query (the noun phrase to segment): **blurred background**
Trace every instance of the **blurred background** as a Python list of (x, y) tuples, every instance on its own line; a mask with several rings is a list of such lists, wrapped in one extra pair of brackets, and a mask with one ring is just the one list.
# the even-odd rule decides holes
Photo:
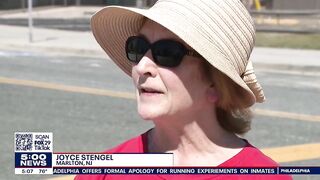
[[(0, 179), (45, 179), (58, 178), (54, 176), (32, 176), (14, 175), (14, 163), (13, 134), (19, 131), (54, 132), (54, 152), (101, 152), (142, 133), (152, 127), (152, 123), (141, 120), (136, 111), (134, 88), (129, 77), (116, 67), (95, 41), (90, 29), (90, 17), (105, 5), (119, 5), (144, 8), (152, 6), (157, 0), (16, 0), (0, 0), (0, 134), (2, 142), (0, 149)], [(251, 56), (258, 79), (264, 90), (267, 98), (267, 102), (253, 106), (255, 117), (252, 123), (252, 130), (243, 136), (282, 165), (288, 166), (320, 166), (320, 39), (320, 0), (241, 0), (254, 19), (257, 31), (256, 44)], [(295, 176), (294, 179), (319, 179), (319, 176)]]

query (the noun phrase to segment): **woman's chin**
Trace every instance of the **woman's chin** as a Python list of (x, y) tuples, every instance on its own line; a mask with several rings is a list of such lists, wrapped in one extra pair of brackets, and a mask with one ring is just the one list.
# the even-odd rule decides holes
[(144, 109), (138, 109), (138, 113), (142, 119), (147, 120), (155, 120), (161, 118), (165, 116), (165, 113), (162, 113), (162, 112), (158, 110)]

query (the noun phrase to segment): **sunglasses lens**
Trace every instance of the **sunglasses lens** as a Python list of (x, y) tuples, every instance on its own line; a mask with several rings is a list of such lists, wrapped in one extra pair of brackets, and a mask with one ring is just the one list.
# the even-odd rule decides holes
[(128, 39), (126, 43), (126, 53), (128, 60), (132, 62), (137, 63), (141, 60), (145, 53), (148, 51), (149, 47), (149, 43), (145, 40), (143, 38), (135, 37), (136, 36), (128, 38)]
[(184, 46), (180, 43), (175, 41), (169, 40), (162, 40), (158, 41), (151, 45), (150, 45), (148, 41), (141, 37), (135, 36), (133, 36), (128, 38), (126, 42), (126, 53), (128, 60), (134, 63), (139, 63), (139, 62), (151, 46), (152, 55), (156, 64), (166, 67), (174, 67), (178, 66), (181, 62), (183, 58), (183, 57), (186, 53), (186, 50)]
[(155, 43), (152, 48), (152, 53), (156, 63), (159, 65), (167, 67), (174, 67), (178, 66), (181, 62), (183, 57), (185, 54), (185, 49), (183, 45), (177, 42), (169, 40), (163, 40)]

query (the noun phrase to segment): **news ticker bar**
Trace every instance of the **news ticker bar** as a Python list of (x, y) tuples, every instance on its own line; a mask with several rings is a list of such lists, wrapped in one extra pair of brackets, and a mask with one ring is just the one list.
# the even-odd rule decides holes
[(16, 174), (47, 174), (51, 173), (55, 175), (95, 174), (124, 175), (149, 175), (156, 174), (179, 175), (242, 175), (283, 175), (287, 174), (294, 175), (320, 175), (320, 167), (294, 167), (258, 168), (251, 167), (249, 168), (229, 168), (207, 167), (53, 167), (51, 170), (42, 168), (16, 168)]

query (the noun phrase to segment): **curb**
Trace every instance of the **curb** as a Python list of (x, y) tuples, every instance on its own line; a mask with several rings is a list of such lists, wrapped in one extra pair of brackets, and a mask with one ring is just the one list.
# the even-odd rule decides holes
[(300, 65), (282, 64), (270, 64), (258, 62), (253, 62), (254, 64), (254, 69), (257, 71), (271, 72), (280, 73), (294, 74), (307, 75), (311, 75), (320, 76), (320, 66), (315, 66), (303, 65), (305, 66)]

